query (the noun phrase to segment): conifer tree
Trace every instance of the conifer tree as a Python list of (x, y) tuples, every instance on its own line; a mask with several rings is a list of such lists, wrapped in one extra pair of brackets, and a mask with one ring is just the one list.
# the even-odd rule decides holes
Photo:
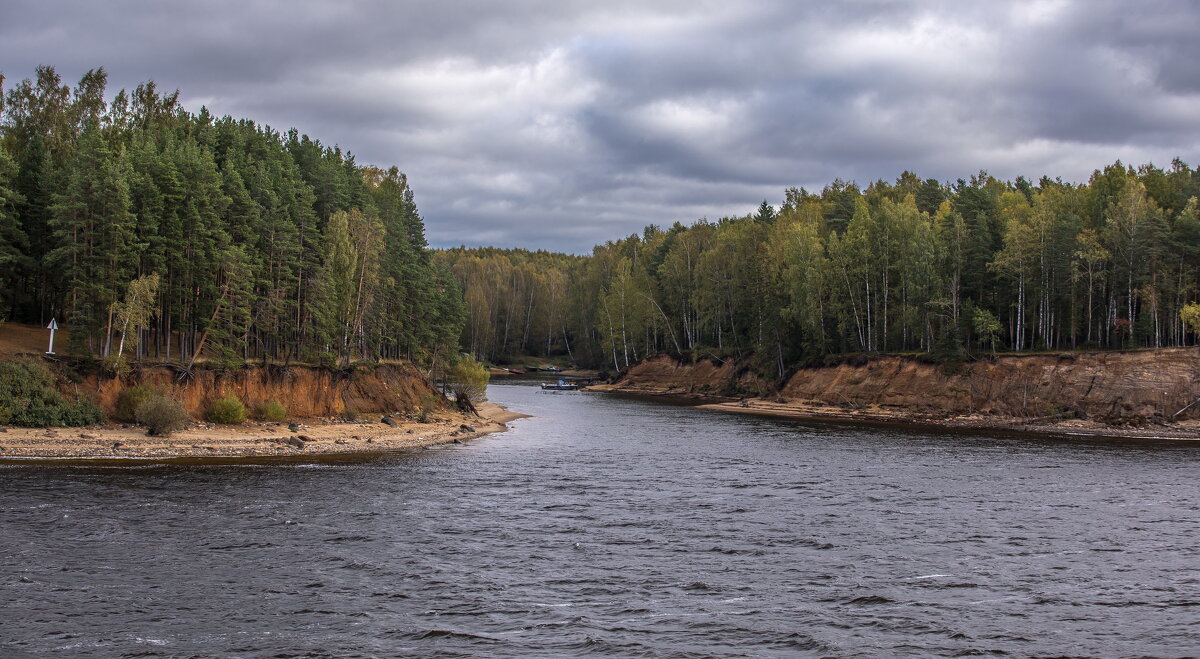
[(110, 347), (112, 319), (108, 311), (119, 295), (119, 287), (130, 279), (136, 256), (133, 250), (135, 219), (131, 210), (128, 182), (130, 172), (127, 161), (107, 145), (97, 125), (94, 121), (84, 130), (77, 153), (67, 168), (65, 190), (56, 197), (50, 224), (57, 247), (47, 255), (48, 262), (55, 269), (65, 295), (65, 314), (73, 328), (74, 349), (82, 349), (85, 341), (89, 351), (97, 351), (106, 356)]
[(16, 191), (14, 184), (17, 173), (17, 165), (0, 142), (0, 285), (4, 287), (0, 295), (0, 321), (11, 316), (15, 299), (13, 292), (21, 273), (31, 265), (27, 254), (29, 249), (28, 240), (20, 225), (18, 212), (25, 199)]

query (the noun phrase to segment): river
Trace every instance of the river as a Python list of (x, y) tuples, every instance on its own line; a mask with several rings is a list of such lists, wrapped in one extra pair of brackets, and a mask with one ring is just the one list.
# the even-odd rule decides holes
[(0, 656), (175, 657), (547, 657), (593, 655), (662, 657), (761, 656), (1193, 656), (1200, 647), (1200, 448), (1193, 444), (1001, 437), (792, 422), (736, 416), (584, 392), (544, 392), (526, 384), (497, 384), (490, 399), (536, 416), (514, 422), (510, 431), (462, 444), (371, 459), (230, 465), (0, 466)]

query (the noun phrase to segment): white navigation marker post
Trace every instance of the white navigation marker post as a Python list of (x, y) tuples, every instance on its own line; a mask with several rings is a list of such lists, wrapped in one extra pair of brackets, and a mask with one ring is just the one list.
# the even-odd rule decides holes
[(54, 339), (55, 331), (59, 328), (55, 318), (52, 319), (46, 328), (50, 330), (49, 347), (46, 354), (54, 355)]

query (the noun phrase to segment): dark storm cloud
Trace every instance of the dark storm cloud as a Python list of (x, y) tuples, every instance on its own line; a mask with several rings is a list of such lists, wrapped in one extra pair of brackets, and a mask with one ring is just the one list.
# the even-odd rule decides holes
[(985, 169), (1001, 177), (1052, 175), (1080, 181), (1105, 163), (1200, 159), (1200, 68), (1200, 10), (1193, 1), (1109, 2), (1054, 0), (1006, 3), (896, 2), (797, 3), (793, 2), (454, 2), (26, 2), (9, 0), (0, 11), (0, 64), (10, 81), (30, 75), (37, 64), (52, 64), (70, 81), (93, 66), (106, 66), (113, 89), (149, 79), (181, 91), (185, 105), (301, 131), (355, 153), (359, 162), (399, 166), (411, 176), (433, 245), (498, 244), (587, 251), (592, 244), (638, 231), (644, 225), (745, 213), (793, 185), (818, 189), (836, 177), (865, 183), (907, 170), (948, 181)]

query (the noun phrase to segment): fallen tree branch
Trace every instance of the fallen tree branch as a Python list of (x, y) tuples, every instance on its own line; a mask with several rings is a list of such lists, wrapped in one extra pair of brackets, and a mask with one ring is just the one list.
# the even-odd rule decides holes
[(1180, 414), (1187, 410), (1200, 401), (1200, 397), (1198, 397), (1183, 408), (1181, 409), (1171, 416), (1172, 419), (1175, 419)]

